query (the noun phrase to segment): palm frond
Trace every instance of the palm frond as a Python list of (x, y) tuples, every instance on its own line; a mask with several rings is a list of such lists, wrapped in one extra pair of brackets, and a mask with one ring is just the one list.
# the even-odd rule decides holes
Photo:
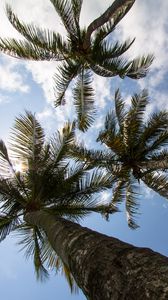
[(11, 178), (4, 178), (2, 175), (0, 178), (0, 193), (1, 201), (5, 203), (6, 204), (3, 204), (2, 208), (5, 207), (8, 211), (8, 209), (10, 210), (11, 205), (14, 203), (18, 203), (19, 207), (25, 207), (27, 200), (24, 187), (24, 184), (18, 180), (18, 176), (15, 176)]
[(114, 153), (118, 155), (122, 153), (123, 153), (124, 148), (123, 146), (123, 142), (120, 135), (118, 131), (117, 124), (117, 120), (114, 111), (110, 111), (107, 115), (105, 120), (104, 129), (100, 131), (97, 141), (100, 141), (108, 146), (113, 152)]
[(13, 12), (10, 6), (6, 4), (6, 10), (7, 16), (10, 22), (16, 30), (24, 36), (31, 44), (36, 46), (43, 49), (44, 52), (46, 57), (46, 60), (52, 60), (50, 59), (60, 60), (65, 59), (61, 52), (65, 53), (68, 53), (68, 44), (64, 41), (60, 34), (52, 32), (51, 30), (45, 30), (31, 24), (32, 25), (27, 25), (19, 20), (18, 18)]
[(74, 78), (77, 76), (80, 68), (80, 64), (81, 63), (70, 60), (65, 61), (67, 62), (62, 63), (62, 64), (59, 69), (59, 73), (55, 75), (54, 79), (55, 83), (55, 95), (56, 93), (55, 107), (56, 107), (62, 104), (62, 105), (66, 103), (65, 99), (65, 95), (66, 91), (72, 80)]
[[(73, 8), (76, 8), (77, 10), (77, 6), (74, 6), (74, 4), (72, 8), (72, 4), (70, 1), (66, 0), (50, 0), (54, 7), (56, 11), (60, 17), (65, 27), (71, 38), (72, 39), (76, 38), (76, 33), (77, 29), (76, 27), (76, 23), (74, 19), (74, 13)], [(78, 5), (78, 8), (80, 8), (80, 5)], [(75, 4), (75, 3), (76, 2), (72, 3)], [(78, 11), (79, 13), (79, 10)]]
[(76, 85), (73, 91), (74, 103), (75, 107), (76, 107), (78, 123), (78, 128), (83, 131), (85, 131), (90, 127), (94, 120), (95, 113), (94, 102), (94, 92), (92, 86), (92, 82), (91, 73), (86, 71), (82, 70), (77, 79)]
[(44, 238), (42, 234), (38, 228), (34, 226), (29, 226), (24, 223), (17, 227), (18, 231), (18, 233), (17, 234), (20, 240), (17, 244), (21, 246), (21, 250), (25, 250), (25, 256), (28, 260), (30, 258), (28, 257), (33, 257), (35, 270), (36, 274), (38, 280), (45, 281), (48, 277), (48, 273), (44, 266), (42, 258), (42, 251), (44, 242)]
[(11, 171), (12, 165), (12, 164), (9, 157), (7, 148), (6, 147), (5, 143), (1, 140), (0, 141), (0, 173), (1, 177), (2, 175), (6, 177), (6, 178), (10, 177), (10, 173), (12, 170)]
[(135, 220), (135, 216), (137, 213), (138, 208), (137, 197), (138, 193), (136, 192), (137, 188), (134, 184), (130, 181), (126, 188), (126, 203), (125, 203), (127, 218), (128, 226), (132, 229), (137, 229), (139, 227), (136, 222)]
[(167, 146), (168, 142), (168, 130), (163, 131), (165, 132), (160, 133), (156, 139), (151, 143), (149, 144), (151, 145), (147, 146), (145, 152), (148, 153), (152, 152), (153, 151), (161, 150), (163, 146), (164, 147)]
[(74, 15), (74, 19), (75, 21), (76, 27), (79, 31), (80, 27), (79, 29), (79, 22), (80, 14), (83, 2), (83, 0), (74, 0), (70, 1), (72, 2), (72, 7)]
[(38, 158), (42, 150), (42, 149), (44, 142), (44, 133), (43, 129), (38, 121), (35, 116), (30, 112), (26, 111), (25, 115), (21, 115), (15, 119), (15, 125), (14, 123), (11, 139), (11, 149), (15, 158), (20, 159), (27, 162), (28, 159), (30, 164), (31, 163), (36, 164), (38, 160)]
[[(78, 180), (72, 181), (73, 185), (71, 185), (71, 192), (68, 193), (66, 197), (68, 202), (70, 201), (76, 203), (82, 203), (85, 205), (91, 201), (93, 201), (93, 197), (92, 199), (93, 194), (94, 194), (107, 189), (111, 187), (115, 180), (114, 177), (103, 170), (94, 170), (93, 172), (89, 173), (87, 172), (83, 174), (83, 177), (79, 172)], [(65, 181), (65, 185), (66, 183), (68, 187), (69, 181), (72, 179), (70, 178), (66, 180)]]
[(36, 45), (26, 41), (27, 40), (17, 40), (13, 38), (5, 39), (0, 38), (0, 51), (5, 53), (6, 54), (11, 56), (17, 58), (32, 60), (41, 60), (39, 61), (50, 60), (59, 61), (63, 59), (62, 55), (58, 54), (51, 53), (51, 51), (46, 49), (44, 49)]
[(126, 74), (126, 76), (127, 76), (133, 79), (139, 79), (145, 77), (148, 71), (148, 70), (154, 59), (154, 56), (151, 54), (150, 54), (146, 56), (139, 57), (133, 60), (129, 66), (128, 70)]
[(158, 174), (155, 172), (151, 172), (146, 174), (141, 178), (144, 183), (153, 190), (160, 195), (166, 198), (168, 198), (168, 178), (167, 176), (162, 174)]
[(124, 77), (127, 76), (128, 70), (130, 66), (130, 61), (129, 63), (124, 59), (119, 58), (115, 58), (113, 59), (107, 59), (102, 62), (101, 65), (97, 64), (94, 64), (90, 63), (90, 68), (98, 75), (105, 77), (111, 77), (119, 75), (120, 77)]
[(107, 151), (103, 150), (103, 151), (98, 150), (90, 149), (85, 148), (83, 145), (74, 145), (70, 150), (70, 155), (75, 161), (76, 162), (81, 162), (81, 161), (85, 163), (87, 170), (88, 170), (91, 168), (95, 167), (99, 168), (107, 166), (116, 162), (117, 161), (117, 157), (110, 152), (112, 151)]
[(114, 187), (112, 193), (113, 193), (111, 203), (109, 203), (115, 206), (119, 204), (125, 200), (126, 192), (126, 181), (122, 179), (118, 179), (115, 186)]
[(104, 39), (105, 42), (105, 39), (109, 34), (113, 32), (115, 28), (114, 24), (112, 20), (109, 20), (109, 21), (100, 27), (99, 27), (94, 31), (94, 35), (92, 39), (92, 43), (94, 48), (96, 49), (96, 46), (99, 46)]
[(71, 293), (76, 293), (74, 294), (78, 293), (78, 291), (79, 289), (73, 276), (66, 264), (65, 265), (63, 261), (62, 261), (60, 257), (57, 257), (56, 266), (57, 269), (60, 270), (61, 270), (62, 276), (63, 274), (71, 290)]
[(16, 229), (16, 228), (19, 223), (19, 219), (15, 216), (4, 215), (0, 215), (0, 242), (5, 239), (8, 234), (12, 231)]
[(140, 137), (140, 142), (141, 144), (146, 146), (151, 144), (159, 135), (167, 130), (168, 124), (168, 114), (166, 111), (162, 111), (158, 113), (154, 113), (150, 118), (148, 122), (144, 126), (143, 132), (142, 133)]
[(143, 90), (141, 94), (138, 95), (136, 94), (132, 97), (131, 106), (125, 117), (125, 119), (123, 123), (123, 137), (124, 143), (127, 148), (131, 148), (139, 144), (139, 137), (142, 133), (144, 124), (143, 123), (143, 118), (146, 107), (149, 101), (148, 100), (148, 94), (146, 90)]
[(167, 161), (168, 161), (168, 149), (164, 149), (160, 151), (159, 150), (159, 154), (158, 151), (150, 153), (149, 154), (147, 157), (148, 160), (156, 162)]
[(39, 230), (34, 228), (33, 230), (34, 230), (33, 236), (34, 240), (34, 248), (33, 252), (34, 256), (34, 263), (36, 274), (38, 280), (43, 281), (47, 279), (49, 275), (43, 264), (42, 259), (42, 252), (41, 254), (42, 249), (41, 249), (43, 245), (43, 240), (41, 244), (41, 236)]
[(105, 59), (105, 61), (107, 60), (116, 58), (120, 56), (124, 53), (130, 48), (133, 43), (135, 39), (131, 39), (133, 40), (127, 40), (123, 43), (121, 44), (118, 42), (117, 42), (113, 45), (108, 41), (106, 41), (106, 40), (98, 44), (96, 42), (93, 44), (92, 57), (93, 59), (99, 63), (102, 63)]
[(53, 137), (50, 141), (50, 158), (52, 162), (54, 168), (64, 161), (64, 159), (66, 159), (68, 158), (69, 148), (74, 144), (75, 138), (75, 122), (71, 123), (67, 122), (64, 126), (62, 130), (55, 133)]
[(125, 106), (123, 99), (122, 100), (121, 95), (119, 89), (115, 92), (115, 111), (118, 124), (120, 132), (121, 132), (122, 135), (123, 131), (123, 124), (125, 120), (126, 115)]

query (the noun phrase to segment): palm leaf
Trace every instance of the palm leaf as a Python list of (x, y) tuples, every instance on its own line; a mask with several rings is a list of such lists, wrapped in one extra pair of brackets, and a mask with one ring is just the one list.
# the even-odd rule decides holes
[[(71, 192), (67, 195), (67, 199), (71, 199), (71, 203), (73, 198), (73, 202), (78, 203), (83, 203), (85, 204), (91, 201), (92, 201), (92, 195), (99, 192), (111, 187), (115, 180), (112, 175), (107, 173), (106, 174), (104, 170), (94, 170), (93, 172), (84, 174), (83, 175), (79, 172), (78, 180), (73, 181), (73, 185), (71, 185)], [(68, 187), (68, 185), (71, 179), (71, 176), (70, 178), (65, 180), (65, 185), (66, 183)]]
[(123, 123), (123, 137), (124, 143), (126, 148), (131, 148), (139, 144), (139, 137), (141, 134), (143, 130), (143, 118), (146, 107), (148, 103), (148, 94), (146, 90), (143, 90), (141, 94), (137, 95), (136, 93), (132, 98), (132, 101), (131, 106), (129, 110), (126, 115), (125, 120)]
[(119, 179), (116, 183), (115, 187), (113, 189), (112, 194), (113, 192), (111, 203), (111, 205), (117, 206), (115, 205), (119, 204), (125, 200), (126, 192), (126, 184), (125, 180), (121, 179)]
[(98, 75), (105, 77), (111, 77), (119, 75), (121, 77), (127, 76), (128, 70), (130, 66), (130, 63), (127, 63), (126, 60), (120, 58), (116, 58), (114, 59), (107, 59), (102, 62), (101, 65), (97, 64), (90, 63), (90, 68)]
[(154, 113), (147, 123), (148, 124), (145, 124), (141, 135), (140, 138), (140, 143), (145, 146), (150, 145), (159, 135), (167, 130), (168, 122), (168, 113), (164, 111), (162, 111), (158, 113)]
[(166, 131), (159, 134), (161, 135), (157, 135), (159, 136), (151, 143), (150, 144), (150, 145), (146, 147), (145, 153), (149, 153), (153, 151), (161, 150), (163, 146), (164, 147), (167, 146), (168, 142), (168, 130), (164, 130)]
[(78, 34), (80, 31), (79, 22), (80, 14), (83, 2), (83, 0), (74, 0), (70, 1), (72, 2), (72, 7), (74, 15), (75, 25), (76, 23), (76, 27), (78, 30)]
[(4, 215), (0, 215), (0, 242), (5, 239), (10, 232), (16, 229), (16, 228), (19, 223), (19, 221), (17, 217), (15, 216)]
[(137, 213), (138, 206), (137, 201), (137, 197), (138, 193), (136, 192), (137, 188), (137, 186), (136, 186), (130, 181), (126, 188), (126, 204), (125, 204), (127, 216), (127, 220), (128, 224), (131, 229), (137, 229), (139, 227), (136, 222), (135, 220), (135, 216)]
[(115, 93), (115, 111), (117, 120), (121, 134), (123, 133), (123, 126), (125, 119), (126, 115), (125, 106), (123, 99), (121, 97), (121, 93), (120, 95), (119, 88)]
[[(65, 57), (61, 54), (62, 52), (67, 53), (68, 51), (68, 47), (67, 43), (63, 40), (60, 34), (52, 32), (52, 31), (41, 29), (39, 27), (32, 25), (27, 25), (21, 22), (18, 18), (13, 12), (10, 6), (6, 4), (6, 10), (7, 16), (10, 22), (16, 30), (24, 36), (32, 45), (36, 45), (38, 47), (43, 49), (43, 50), (46, 54), (46, 60), (54, 59), (57, 60), (61, 60)], [(48, 57), (47, 55), (48, 52)]]
[(33, 114), (27, 111), (26, 112), (25, 116), (21, 115), (15, 119), (15, 123), (13, 129), (11, 140), (12, 140), (11, 146), (11, 150), (15, 153), (15, 158), (23, 160), (32, 160), (33, 163), (36, 164), (44, 143), (44, 133), (43, 129)]
[(43, 245), (43, 239), (41, 242), (41, 235), (39, 230), (37, 229), (33, 229), (34, 231), (33, 235), (34, 241), (34, 248), (33, 252), (34, 256), (34, 263), (36, 274), (38, 280), (43, 281), (47, 279), (49, 275), (42, 262), (42, 253), (41, 253)]
[(21, 205), (23, 207), (25, 207), (27, 200), (27, 195), (25, 192), (25, 188), (24, 184), (22, 180), (20, 180), (19, 176), (14, 170), (14, 175), (12, 172), (11, 178), (5, 178), (5, 177), (1, 175), (0, 178), (0, 191), (1, 201), (4, 202), (4, 201), (9, 204), (10, 207), (14, 201), (15, 203), (15, 201)]
[(127, 40), (123, 43), (121, 44), (118, 42), (117, 42), (113, 45), (110, 44), (108, 40), (106, 40), (98, 44), (96, 42), (93, 44), (92, 57), (97, 63), (102, 63), (105, 59), (105, 61), (109, 59), (113, 59), (120, 56), (124, 53), (130, 48), (133, 43), (135, 39), (131, 40)]
[(54, 79), (55, 83), (55, 88), (56, 96), (55, 105), (56, 107), (62, 104), (62, 105), (65, 104), (65, 95), (66, 91), (72, 80), (74, 78), (77, 76), (80, 68), (80, 64), (79, 62), (75, 62), (71, 60), (67, 60), (66, 62), (62, 63), (62, 64), (59, 69), (59, 73), (55, 75)]
[(10, 176), (10, 172), (12, 171), (11, 168), (13, 167), (9, 157), (7, 149), (5, 144), (1, 139), (0, 142), (0, 174), (6, 177), (6, 178)]
[(114, 32), (115, 27), (113, 22), (114, 21), (110, 20), (109, 21), (100, 27), (99, 27), (94, 31), (94, 35), (92, 44), (95, 46), (93, 46), (96, 50), (96, 45), (99, 46), (103, 39), (104, 39), (111, 33), (112, 33), (113, 30)]
[(97, 141), (100, 141), (108, 146), (113, 152), (114, 153), (118, 155), (123, 153), (124, 149), (123, 144), (123, 142), (120, 135), (118, 131), (117, 124), (117, 119), (114, 111), (110, 111), (107, 115), (105, 120), (104, 129), (100, 131)]
[(57, 61), (62, 60), (62, 54), (60, 57), (60, 54), (55, 54), (49, 50), (45, 49), (42, 48), (25, 40), (8, 39), (4, 39), (0, 38), (0, 51), (3, 52), (8, 55), (12, 56), (16, 58), (21, 58), (31, 60), (42, 60), (40, 61), (49, 60), (53, 60)]
[(139, 79), (145, 77), (148, 71), (148, 70), (154, 59), (154, 56), (150, 54), (146, 56), (139, 57), (133, 60), (129, 66), (126, 76), (127, 76), (133, 79)]
[(94, 102), (94, 92), (92, 86), (92, 81), (90, 72), (86, 72), (82, 71), (78, 77), (77, 80), (76, 85), (73, 91), (74, 100), (74, 104), (76, 108), (78, 121), (78, 128), (83, 131), (85, 131), (90, 127), (94, 120), (95, 113)]
[(147, 174), (141, 178), (148, 187), (149, 187), (157, 193), (162, 196), (166, 198), (168, 198), (168, 179), (166, 175), (160, 174), (156, 174), (156, 172), (152, 172)]
[[(77, 9), (77, 6), (74, 6), (75, 2), (73, 3), (73, 7), (72, 6), (71, 2), (67, 0), (50, 0), (54, 7), (61, 19), (65, 27), (71, 38), (72, 39), (76, 38), (76, 33), (77, 29), (76, 27), (76, 23), (74, 19), (74, 13), (73, 8)], [(80, 4), (78, 7), (79, 8), (80, 8)]]
[(42, 234), (38, 228), (33, 226), (27, 225), (23, 223), (17, 228), (18, 230), (18, 234), (17, 234), (20, 240), (17, 244), (21, 246), (21, 250), (24, 250), (26, 259), (28, 259), (33, 256), (35, 270), (36, 274), (38, 280), (45, 281), (48, 277), (48, 273), (44, 266), (42, 258), (42, 252), (44, 240), (44, 238)]
[(57, 131), (54, 135), (52, 139), (50, 141), (50, 158), (52, 162), (54, 168), (64, 161), (64, 159), (67, 159), (68, 157), (68, 151), (70, 147), (74, 144), (75, 134), (75, 123), (69, 123), (67, 122), (64, 126), (62, 130), (63, 131)]

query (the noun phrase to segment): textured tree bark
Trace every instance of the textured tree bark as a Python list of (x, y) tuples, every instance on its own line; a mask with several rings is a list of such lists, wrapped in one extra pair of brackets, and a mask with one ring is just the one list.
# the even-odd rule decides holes
[(101, 16), (96, 19), (88, 26), (87, 30), (86, 35), (83, 46), (84, 46), (84, 49), (86, 49), (90, 47), (90, 39), (91, 35), (95, 30), (103, 25), (111, 19), (114, 18), (116, 18), (117, 15), (121, 14), (119, 21), (121, 20), (130, 9), (136, 0), (115, 0), (112, 4)]
[(56, 252), (69, 267), (77, 283), (89, 300), (139, 300), (144, 299), (157, 300), (168, 299), (168, 258), (165, 257), (147, 248), (139, 248), (121, 241), (115, 238), (107, 236), (83, 227), (77, 224), (58, 217), (52, 216), (45, 212), (39, 211), (30, 213), (25, 216), (25, 222), (42, 227), (46, 233), (52, 246)]

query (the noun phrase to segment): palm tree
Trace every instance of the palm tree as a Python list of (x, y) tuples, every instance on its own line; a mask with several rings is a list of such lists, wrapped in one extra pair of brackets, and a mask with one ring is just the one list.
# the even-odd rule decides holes
[[(87, 163), (75, 163), (69, 162), (69, 155), (68, 148), (74, 144), (74, 124), (67, 124), (61, 132), (57, 132), (50, 142), (44, 143), (44, 131), (33, 114), (27, 112), (25, 116), (16, 117), (10, 148), (10, 158), (6, 147), (3, 141), (0, 142), (0, 193), (1, 197), (0, 222), (0, 238), (1, 242), (10, 232), (16, 231), (21, 237), (20, 243), (26, 251), (26, 256), (33, 256), (34, 263), (37, 276), (42, 279), (48, 275), (45, 264), (53, 267), (57, 266), (57, 255), (61, 261), (69, 279), (74, 278), (78, 285), (83, 291), (87, 299), (94, 300), (132, 299), (167, 299), (168, 295), (168, 259), (149, 249), (138, 248), (115, 239), (82, 227), (68, 219), (77, 219), (92, 211), (104, 213), (114, 212), (111, 208), (99, 204), (91, 198), (91, 194), (110, 187), (114, 178), (106, 173), (99, 170), (91, 172), (91, 166)], [(11, 161), (22, 163), (22, 172), (17, 171), (15, 164)]]
[(11, 23), (18, 32), (22, 34), (25, 40), (7, 39), (0, 39), (0, 50), (9, 55), (19, 58), (35, 60), (50, 60), (60, 62), (59, 67), (59, 72), (55, 77), (55, 89), (57, 93), (55, 104), (57, 106), (65, 103), (65, 94), (67, 89), (74, 78), (76, 78), (76, 82), (73, 90), (74, 106), (75, 104), (78, 120), (78, 127), (84, 131), (93, 123), (95, 113), (94, 102), (94, 91), (92, 85), (92, 75), (93, 73), (106, 77), (113, 77), (119, 75), (122, 79), (126, 76), (134, 79), (138, 79), (146, 76), (147, 71), (153, 60), (153, 55), (142, 56), (129, 61), (123, 58), (123, 54), (130, 48), (134, 40), (128, 40), (122, 43), (116, 42), (111, 42), (110, 35), (115, 29), (117, 25), (134, 4), (135, 0), (115, 0), (107, 10), (99, 17), (89, 24), (87, 28), (81, 28), (79, 22), (82, 5), (83, 0), (50, 0), (61, 19), (67, 33), (66, 40), (58, 33), (32, 25), (27, 25), (20, 21), (8, 4), (6, 10), (8, 18)]
[(143, 90), (141, 94), (135, 94), (132, 98), (130, 108), (126, 110), (126, 106), (120, 94), (118, 89), (115, 94), (115, 108), (108, 113), (105, 120), (104, 128), (100, 132), (97, 140), (109, 149), (102, 151), (88, 150), (84, 148), (76, 146), (72, 151), (74, 156), (79, 161), (83, 160), (94, 166), (104, 167), (116, 177), (116, 182), (113, 186), (113, 190), (111, 204), (113, 208), (124, 200), (127, 214), (128, 225), (132, 228), (137, 227), (134, 217), (138, 209), (138, 185), (142, 182), (151, 189), (163, 197), (168, 198), (168, 152), (167, 148), (168, 142), (168, 111), (155, 112), (147, 121), (144, 121), (144, 115), (146, 107), (149, 102), (147, 90)]
[[(47, 267), (60, 269), (61, 266), (65, 274), (72, 289), (74, 288), (74, 280), (72, 275), (69, 271), (69, 267), (64, 262), (54, 251), (43, 229), (26, 221), (26, 214), (37, 211), (44, 212), (51, 215), (77, 221), (86, 215), (94, 211), (103, 214), (110, 210), (112, 212), (111, 208), (102, 205), (92, 198), (92, 194), (100, 191), (109, 187), (111, 182), (111, 177), (95, 170), (95, 172), (87, 171), (87, 167), (83, 164), (73, 163), (69, 159), (68, 148), (74, 141), (74, 124), (67, 123), (61, 131), (56, 133), (50, 141), (45, 143), (44, 138), (44, 132), (41, 126), (33, 114), (26, 112), (26, 114), (16, 118), (10, 146), (10, 158), (6, 147), (2, 139), (0, 142), (0, 222), (0, 241), (4, 240), (9, 233), (15, 231), (19, 234), (20, 239), (19, 243), (25, 251), (26, 257), (33, 257), (35, 269), (38, 278), (42, 280), (48, 277)], [(18, 161), (22, 171), (17, 170)]]

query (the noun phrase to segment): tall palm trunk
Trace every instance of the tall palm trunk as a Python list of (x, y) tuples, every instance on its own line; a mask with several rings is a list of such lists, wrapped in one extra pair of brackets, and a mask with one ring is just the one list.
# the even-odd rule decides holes
[(147, 248), (138, 248), (123, 242), (115, 238), (104, 235), (61, 218), (56, 217), (42, 211), (27, 213), (25, 219), (27, 223), (41, 227), (45, 231), (52, 246), (57, 253), (68, 266), (80, 288), (81, 288), (88, 299), (93, 300), (108, 300), (119, 299), (135, 300), (147, 299), (154, 300), (168, 299), (168, 258), (165, 257)]

